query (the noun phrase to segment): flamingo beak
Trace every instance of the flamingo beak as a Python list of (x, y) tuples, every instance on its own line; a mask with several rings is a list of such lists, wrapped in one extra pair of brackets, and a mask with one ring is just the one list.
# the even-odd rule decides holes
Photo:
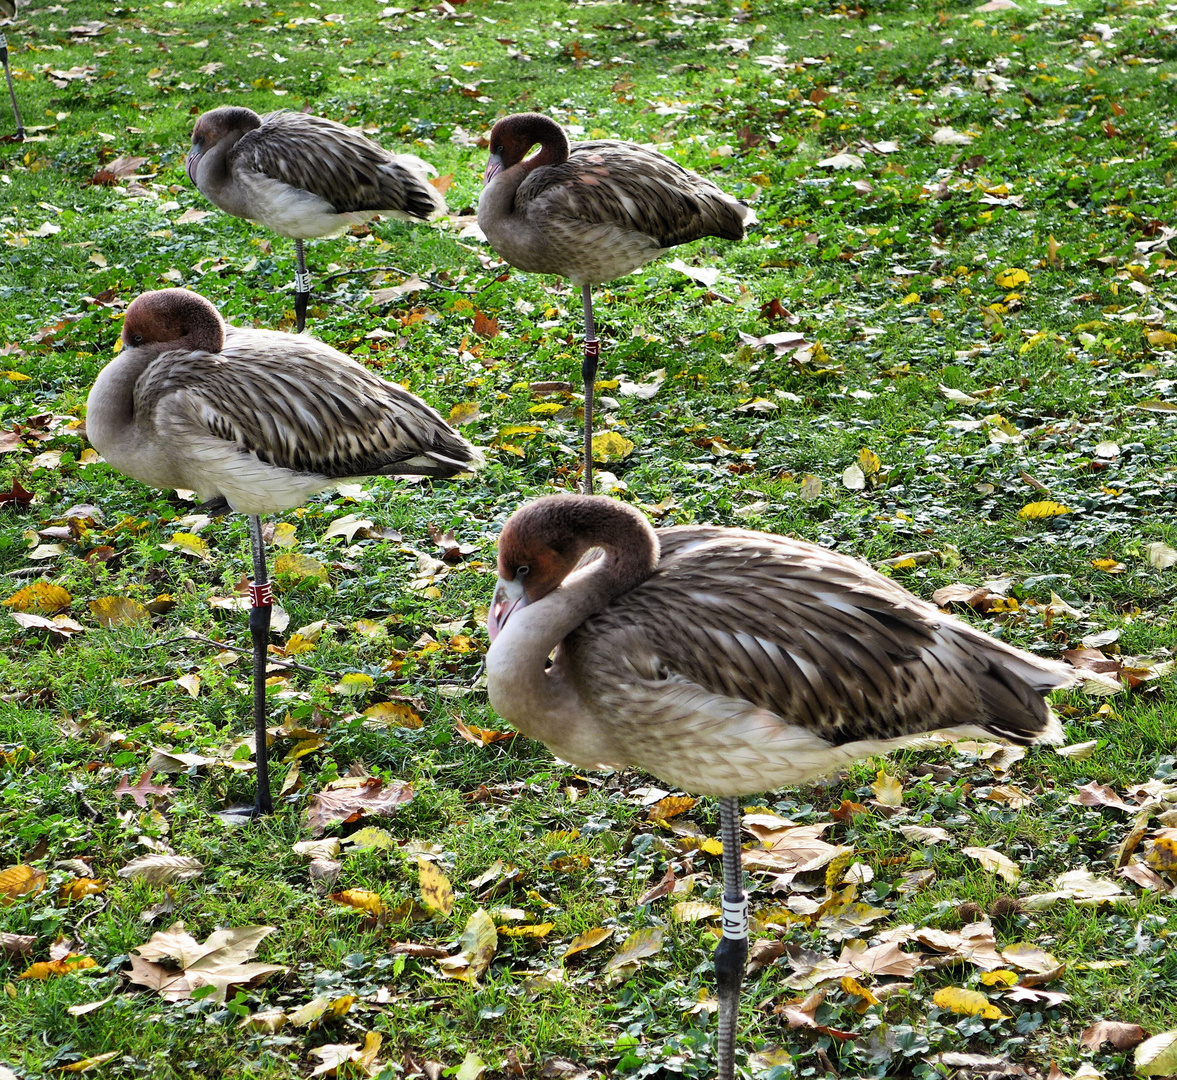
[(492, 643), (506, 624), (511, 615), (516, 609), (527, 606), (530, 602), (523, 590), (521, 582), (500, 579), (488, 613), (487, 626)]
[(190, 180), (195, 187), (196, 184), (195, 171), (201, 155), (199, 150), (194, 149), (189, 152), (186, 158), (186, 172)]
[(484, 187), (504, 168), (500, 155), (493, 152), (489, 157), (487, 165), (484, 174)]

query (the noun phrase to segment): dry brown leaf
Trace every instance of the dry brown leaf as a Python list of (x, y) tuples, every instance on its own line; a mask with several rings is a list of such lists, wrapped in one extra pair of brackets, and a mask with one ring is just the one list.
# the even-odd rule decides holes
[(200, 876), (204, 869), (203, 864), (195, 857), (159, 854), (148, 854), (130, 861), (118, 871), (118, 877), (126, 879), (141, 879), (154, 886), (193, 879)]
[(411, 783), (396, 781), (386, 784), (378, 778), (368, 778), (359, 787), (330, 787), (312, 797), (306, 811), (306, 820), (312, 835), (321, 835), (330, 825), (355, 821), (364, 816), (386, 816), (391, 814), (401, 805), (411, 801), (415, 792)]
[(962, 849), (964, 854), (978, 860), (984, 868), (993, 871), (1010, 883), (1016, 883), (1021, 875), (1020, 868), (1005, 855), (991, 848), (975, 847), (966, 847)]
[(133, 787), (128, 784), (126, 776), (122, 778), (114, 791), (116, 797), (130, 795), (138, 806), (145, 809), (148, 805), (148, 796), (152, 795), (165, 797), (173, 793), (175, 789), (169, 785), (155, 785), (151, 783), (152, 770), (144, 770), (137, 782)]
[[(168, 1001), (190, 999), (194, 990), (204, 986), (213, 986), (212, 1001), (223, 1002), (229, 987), (247, 985), (275, 973), (286, 971), (286, 967), (249, 962), (263, 938), (274, 931), (275, 927), (251, 926), (214, 931), (202, 944), (185, 932), (184, 923), (178, 922), (165, 931), (158, 932), (147, 942), (133, 950), (130, 982), (156, 990)], [(165, 966), (160, 960), (167, 960), (178, 966)]]
[(1105, 1020), (1096, 1023), (1084, 1030), (1080, 1036), (1080, 1045), (1096, 1053), (1104, 1043), (1111, 1043), (1116, 1049), (1123, 1050), (1131, 1049), (1148, 1038), (1148, 1032), (1137, 1024)]

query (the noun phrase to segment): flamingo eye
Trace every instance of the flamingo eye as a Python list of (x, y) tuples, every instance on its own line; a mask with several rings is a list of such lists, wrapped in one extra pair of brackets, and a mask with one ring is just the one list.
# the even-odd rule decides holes
[(144, 340), (143, 335), (137, 334), (132, 336), (131, 343), (134, 346), (138, 346), (142, 344)]
[(495, 152), (500, 155), (504, 153), (505, 149), (504, 145), (500, 144), (496, 149)]
[(530, 569), (528, 565), (524, 565), (517, 568), (516, 575), (516, 579), (524, 577), (528, 574)]

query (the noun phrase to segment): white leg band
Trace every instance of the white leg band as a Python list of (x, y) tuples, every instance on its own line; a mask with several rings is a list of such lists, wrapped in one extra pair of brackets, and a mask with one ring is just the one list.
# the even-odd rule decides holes
[(311, 290), (311, 276), (309, 272), (300, 271), (296, 271), (295, 282), (296, 292), (303, 293), (309, 293)]
[(749, 903), (746, 891), (736, 900), (731, 900), (725, 896), (721, 898), (722, 918), (722, 931), (724, 937), (737, 940), (747, 938), (749, 931)]

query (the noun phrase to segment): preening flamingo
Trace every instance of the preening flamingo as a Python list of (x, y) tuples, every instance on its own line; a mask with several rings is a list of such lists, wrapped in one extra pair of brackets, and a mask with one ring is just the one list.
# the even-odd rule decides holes
[(448, 478), (481, 466), (482, 453), (455, 432), (431, 407), (398, 385), (387, 382), (343, 354), (310, 336), (229, 327), (209, 300), (181, 288), (142, 293), (126, 310), (122, 332), (123, 350), (100, 372), (87, 401), (87, 437), (112, 468), (153, 487), (193, 489), (201, 500), (223, 499), (232, 509), (249, 515), (254, 574), (250, 624), (253, 646), (253, 695), (258, 779), (255, 814), (272, 811), (266, 738), (265, 669), (272, 601), (259, 516), (297, 506), (313, 494), (347, 479), (370, 475), (412, 475)]
[[(525, 271), (561, 275), (581, 288), (585, 335), (582, 375), (584, 382), (584, 492), (592, 494), (592, 424), (594, 389), (600, 346), (593, 319), (591, 287), (628, 274), (678, 245), (710, 236), (741, 241), (747, 226), (756, 220), (751, 208), (723, 192), (716, 184), (685, 169), (666, 156), (636, 144), (612, 140), (571, 143), (558, 123), (541, 114), (516, 114), (497, 121), (490, 136), (490, 154), (478, 208), (478, 224), (494, 249), (511, 265)], [(542, 148), (530, 158), (524, 157), (537, 142)]]
[[(930, 732), (1002, 738), (1021, 744), (1062, 742), (1062, 728), (1043, 695), (1080, 681), (1075, 669), (1009, 646), (928, 604), (858, 561), (805, 542), (759, 532), (704, 526), (682, 526), (655, 531), (638, 510), (607, 497), (566, 495), (541, 498), (513, 513), (499, 540), (498, 583), (488, 619), (487, 689), (493, 708), (522, 732), (547, 744), (555, 755), (579, 767), (636, 767), (684, 790), (719, 797), (723, 861), (723, 938), (714, 955), (720, 1003), (718, 1034), (719, 1077), (731, 1080), (739, 997), (747, 951), (747, 903), (741, 872), (739, 796), (811, 780), (857, 758), (888, 751)], [(596, 547), (603, 555), (578, 567), (581, 557)]]
[(188, 177), (207, 199), (229, 214), (258, 222), (279, 235), (295, 240), (298, 264), (295, 304), (297, 332), (303, 330), (311, 285), (304, 254), (304, 240), (338, 235), (348, 227), (381, 215), (407, 220), (424, 220), (446, 207), (442, 195), (427, 181), (434, 168), (412, 154), (392, 155), (358, 131), (331, 120), (302, 113), (282, 111), (261, 116), (246, 107), (224, 106), (203, 114), (196, 123), (186, 164)]
[[(0, 62), (3, 66), (16, 125), (15, 135), (3, 141), (21, 142), (24, 137), (23, 123), (20, 115), (14, 88), (14, 84), (9, 64), (8, 45), (6, 35), (0, 29)], [(16, 0), (0, 0), (0, 16), (7, 20), (15, 19), (17, 7)]]

